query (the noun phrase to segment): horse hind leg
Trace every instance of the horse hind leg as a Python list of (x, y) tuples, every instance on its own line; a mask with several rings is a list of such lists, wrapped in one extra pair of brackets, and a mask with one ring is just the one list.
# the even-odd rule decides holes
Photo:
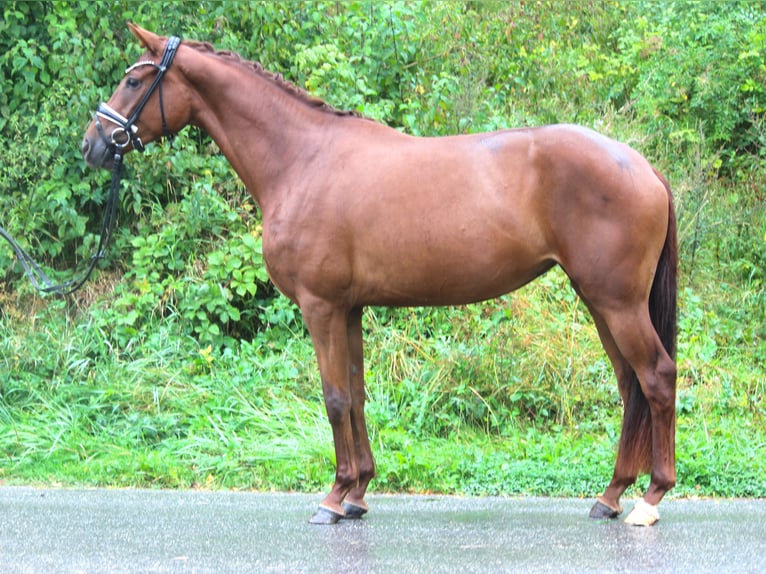
[(620, 386), (625, 412), (614, 478), (604, 495), (606, 501), (611, 502), (631, 484), (639, 473), (651, 471), (650, 484), (643, 498), (625, 520), (628, 524), (651, 525), (660, 518), (656, 508), (666, 492), (675, 485), (675, 402), (676, 368), (674, 360), (669, 356), (652, 324), (647, 308), (641, 305), (630, 309), (621, 309), (602, 314), (616, 348), (631, 370), (623, 370)]
[[(642, 398), (631, 396), (631, 389), (635, 388), (635, 373), (627, 361), (620, 352), (604, 319), (582, 294), (575, 284), (575, 289), (588, 308), (596, 326), (603, 347), (611, 363), (618, 381), (618, 387), (624, 408), (623, 419), (623, 430), (613, 474), (611, 481), (604, 493), (598, 497), (590, 512), (589, 516), (594, 519), (614, 519), (624, 512), (620, 499), (625, 490), (636, 481), (639, 469), (635, 462), (636, 458), (633, 454), (635, 448), (628, 444), (623, 444), (630, 433), (624, 431), (624, 427), (632, 428), (636, 425), (636, 421), (631, 420), (631, 413), (642, 410), (630, 407), (634, 401)], [(645, 461), (647, 456), (644, 454), (639, 457)]]

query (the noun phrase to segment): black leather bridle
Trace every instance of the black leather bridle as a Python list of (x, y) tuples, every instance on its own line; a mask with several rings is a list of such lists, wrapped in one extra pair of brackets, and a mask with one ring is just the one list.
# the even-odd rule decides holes
[[(158, 90), (163, 132), (164, 137), (172, 137), (168, 129), (165, 116), (162, 87), (162, 80), (173, 60), (181, 40), (178, 36), (169, 37), (159, 65), (151, 60), (136, 62), (125, 71), (125, 75), (142, 66), (154, 66), (157, 70), (157, 74), (149, 88), (129, 118), (125, 117), (104, 102), (99, 105), (94, 115), (94, 122), (104, 143), (116, 153), (122, 151), (131, 143), (136, 151), (143, 152), (145, 148), (143, 143), (138, 136), (136, 123), (143, 109), (156, 89)], [(119, 126), (111, 132), (110, 137), (106, 135), (101, 123), (101, 118)]]
[[(100, 136), (110, 151), (114, 153), (110, 192), (107, 199), (98, 248), (96, 253), (91, 256), (88, 267), (79, 277), (60, 284), (54, 284), (26, 250), (22, 248), (4, 228), (0, 227), (0, 236), (8, 242), (19, 260), (32, 284), (38, 291), (48, 294), (69, 295), (81, 288), (91, 275), (99, 260), (103, 258), (113, 231), (119, 202), (119, 194), (122, 175), (122, 160), (126, 148), (130, 143), (137, 152), (144, 152), (145, 146), (138, 136), (136, 123), (143, 109), (155, 90), (158, 90), (164, 137), (172, 137), (166, 123), (162, 90), (162, 80), (173, 60), (181, 41), (178, 37), (172, 36), (167, 43), (159, 65), (151, 61), (141, 61), (126, 69), (126, 75), (138, 67), (150, 65), (157, 69), (157, 74), (149, 88), (128, 119), (103, 102), (99, 105), (94, 115), (94, 120)], [(107, 138), (101, 123), (101, 118), (118, 125)]]

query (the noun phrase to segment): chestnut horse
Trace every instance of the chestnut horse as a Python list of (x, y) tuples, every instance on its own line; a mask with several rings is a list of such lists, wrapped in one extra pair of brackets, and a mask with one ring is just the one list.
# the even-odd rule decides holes
[(210, 44), (162, 37), (130, 24), (130, 30), (147, 51), (130, 69), (106, 105), (101, 105), (83, 140), (82, 153), (89, 166), (110, 168), (115, 150), (126, 152), (192, 124), (204, 129), (214, 139), (262, 210), (264, 260), (273, 283), (300, 308), (316, 351), (327, 414), (332, 428), (336, 458), (335, 482), (310, 521), (325, 524), (362, 516), (369, 509), (363, 498), (375, 471), (365, 420), (362, 314), (363, 306), (422, 306), (463, 304), (490, 299), (517, 289), (559, 264), (591, 313), (604, 348), (615, 370), (625, 412), (613, 479), (589, 512), (593, 518), (614, 518), (622, 512), (620, 497), (642, 472), (651, 472), (650, 485), (625, 522), (649, 526), (658, 520), (657, 504), (675, 483), (676, 224), (670, 189), (663, 177), (635, 150), (583, 127), (561, 125), (447, 137), (417, 138), (348, 112), (341, 112), (232, 52), (216, 52)]

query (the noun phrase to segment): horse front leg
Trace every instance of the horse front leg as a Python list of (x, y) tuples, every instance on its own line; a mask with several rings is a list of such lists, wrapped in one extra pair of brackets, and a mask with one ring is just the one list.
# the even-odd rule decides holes
[(314, 302), (310, 305), (301, 306), (306, 324), (311, 335), (319, 366), (326, 410), (332, 428), (336, 458), (336, 477), (331, 491), (320, 504), (319, 508), (309, 521), (313, 524), (335, 524), (346, 515), (342, 504), (349, 491), (358, 485), (359, 475), (352, 422), (352, 392), (350, 378), (352, 367), (348, 333), (348, 312), (328, 303), (322, 302)]
[(364, 411), (365, 401), (362, 318), (362, 307), (353, 310), (349, 316), (348, 325), (348, 341), (350, 356), (350, 371), (349, 375), (351, 390), (351, 420), (359, 478), (356, 486), (351, 489), (344, 502), (343, 506), (346, 518), (360, 518), (369, 511), (364, 498), (369, 483), (375, 474), (375, 467), (368, 436)]

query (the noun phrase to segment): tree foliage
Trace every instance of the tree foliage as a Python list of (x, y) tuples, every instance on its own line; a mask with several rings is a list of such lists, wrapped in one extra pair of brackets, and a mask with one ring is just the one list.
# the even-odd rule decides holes
[[(68, 270), (94, 251), (107, 175), (86, 171), (79, 154), (80, 138), (98, 101), (106, 98), (140, 50), (124, 26), (129, 19), (157, 32), (207, 40), (219, 48), (235, 50), (342, 108), (350, 108), (416, 135), (436, 135), (556, 122), (578, 122), (609, 132), (628, 122), (642, 152), (660, 161), (687, 148), (703, 155), (699, 168), (740, 181), (762, 164), (766, 99), (766, 14), (760, 4), (745, 1), (713, 2), (591, 1), (576, 3), (553, 0), (501, 3), (467, 2), (220, 2), (169, 3), (121, 1), (48, 0), (34, 3), (12, 0), (3, 3), (0, 30), (0, 141), (0, 221), (50, 268)], [(172, 149), (156, 146), (144, 156), (131, 158), (117, 239), (103, 269), (111, 305), (96, 310), (123, 346), (156, 316), (178, 315), (186, 332), (219, 345), (256, 332), (276, 320), (295, 320), (268, 282), (261, 258), (258, 211), (207, 135), (187, 129)], [(718, 248), (737, 258), (748, 277), (764, 282), (763, 243), (757, 220), (738, 241), (723, 241)], [(29, 293), (9, 250), (0, 249), (0, 270), (6, 289)], [(706, 221), (697, 214), (695, 232)]]

